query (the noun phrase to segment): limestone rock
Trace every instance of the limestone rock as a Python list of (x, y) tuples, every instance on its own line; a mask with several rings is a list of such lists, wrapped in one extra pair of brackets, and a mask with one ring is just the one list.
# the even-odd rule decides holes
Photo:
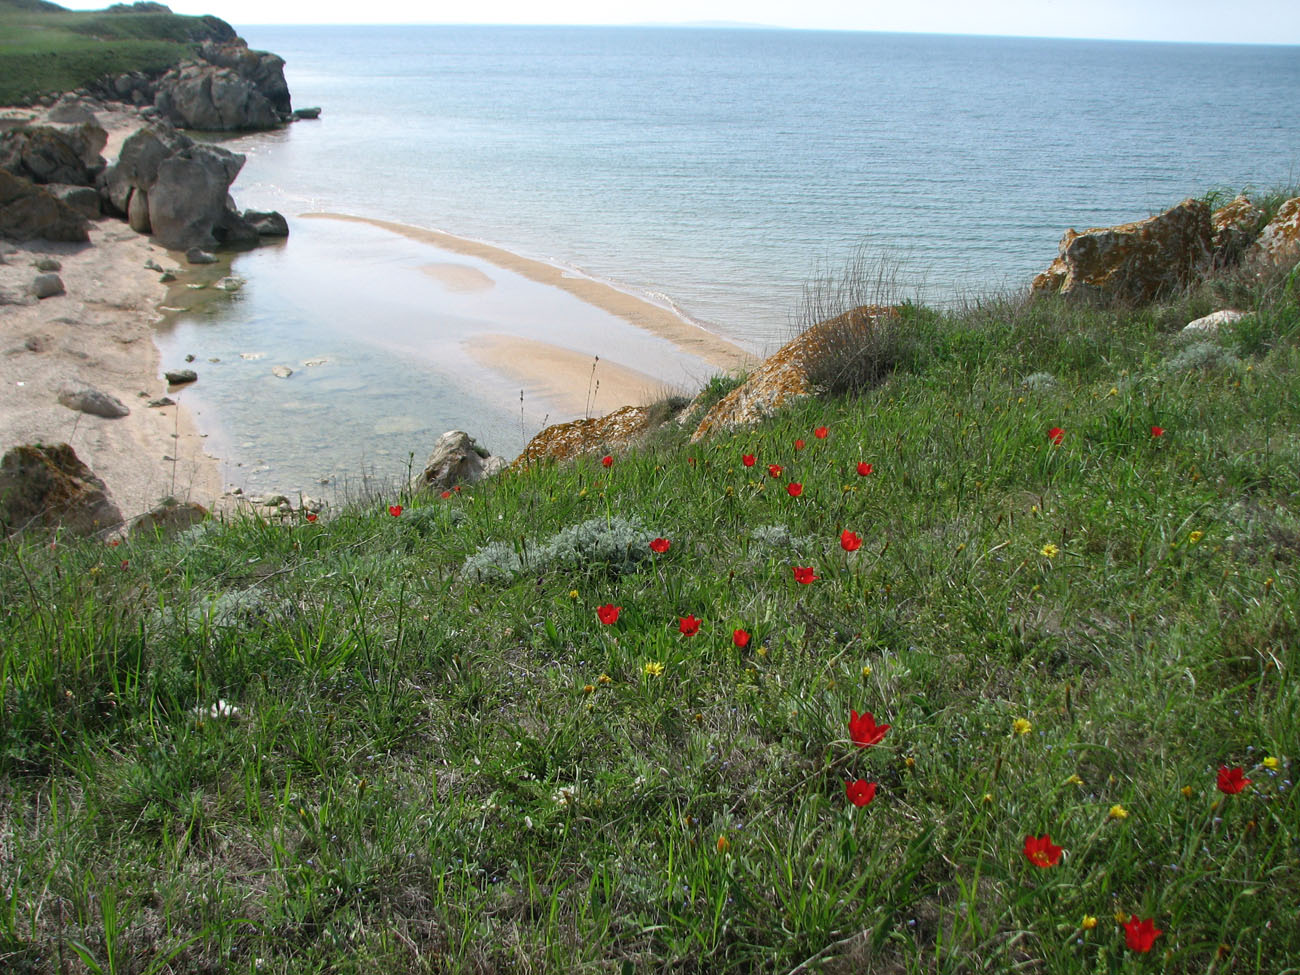
[(285, 120), (293, 114), (289, 89), (283, 71), (285, 62), (279, 56), (269, 52), (251, 50), (239, 37), (223, 43), (204, 43), (199, 50), (199, 56), (209, 64), (233, 70), (253, 87), (271, 106), (278, 120)]
[(1239, 195), (1227, 204), (1214, 212), (1211, 217), (1213, 263), (1215, 267), (1227, 267), (1239, 263), (1248, 246), (1253, 242), (1263, 222), (1264, 212), (1243, 195)]
[(853, 325), (859, 316), (874, 319), (898, 316), (894, 308), (879, 306), (861, 306), (844, 314), (812, 326), (762, 362), (741, 385), (732, 390), (710, 409), (700, 422), (692, 436), (692, 443), (714, 432), (752, 425), (789, 403), (812, 394), (816, 391), (809, 375), (812, 354), (827, 345), (827, 336), (848, 325)]
[(255, 229), (259, 236), (266, 237), (286, 237), (290, 234), (286, 219), (278, 211), (270, 211), (266, 212), (251, 210), (245, 210), (242, 215), (244, 220)]
[(284, 365), (275, 365), (271, 371), (274, 377), (285, 379), (290, 378), (293, 373), (293, 369)]
[(1272, 221), (1265, 226), (1247, 252), (1246, 259), (1255, 262), (1277, 265), (1289, 264), (1300, 259), (1300, 196), (1286, 201), (1281, 207)]
[(36, 298), (43, 299), (65, 294), (66, 290), (61, 277), (56, 273), (43, 273), (38, 275), (33, 279), (32, 291)]
[(1236, 310), (1224, 309), (1190, 322), (1181, 330), (1180, 334), (1187, 335), (1203, 335), (1216, 333), (1221, 326), (1231, 324), (1245, 317), (1246, 313)]
[(245, 280), (237, 276), (226, 276), (215, 282), (212, 286), (216, 289), (232, 293), (238, 291), (245, 285)]
[(130, 525), (130, 534), (134, 536), (147, 535), (158, 535), (169, 536), (189, 528), (209, 517), (209, 511), (201, 505), (193, 502), (183, 502), (173, 498), (166, 498), (152, 509), (133, 519)]
[(78, 185), (93, 185), (97, 174), (103, 167), (102, 151), (107, 141), (107, 132), (95, 122), (75, 125), (39, 124), (21, 125), (0, 133), (0, 168), (38, 184), (55, 183)]
[(226, 217), (228, 190), (242, 167), (246, 157), (214, 145), (196, 144), (181, 150), (159, 162), (156, 181), (147, 189), (150, 222), (155, 239), (168, 249), (185, 250), (192, 247), (207, 247), (217, 243), (213, 228)]
[(77, 125), (86, 124), (97, 125), (97, 119), (90, 107), (74, 94), (70, 92), (64, 94), (55, 105), (50, 108), (46, 114), (48, 120), (56, 123)]
[(1064, 296), (1141, 303), (1188, 285), (1199, 271), (1208, 265), (1211, 254), (1211, 228), (1209, 207), (1201, 200), (1188, 199), (1160, 214), (1141, 221), (1105, 228), (1094, 228), (1079, 232), (1069, 229), (1061, 240), (1058, 259), (1032, 283), (1033, 293), (1058, 293)]
[(133, 189), (140, 188), (147, 192), (157, 179), (159, 167), (164, 159), (193, 145), (193, 140), (168, 125), (150, 125), (137, 130), (123, 142), (117, 162), (105, 171), (102, 186), (107, 201), (114, 211), (124, 216), (128, 214), (128, 205)]
[(135, 187), (131, 193), (127, 208), (127, 218), (129, 226), (137, 233), (146, 234), (151, 231), (147, 191), (142, 187)]
[(58, 402), (67, 408), (105, 418), (114, 419), (126, 416), (130, 413), (129, 408), (114, 396), (90, 387), (76, 386), (66, 386), (59, 392)]
[(443, 433), (437, 441), (423, 471), (412, 478), (412, 490), (446, 491), (456, 486), (474, 484), (497, 473), (506, 466), (504, 459), (493, 456), (464, 431), (454, 430)]
[(43, 239), (51, 241), (85, 242), (89, 239), (87, 219), (83, 215), (43, 188), (0, 168), (0, 235), (17, 240)]
[(61, 527), (73, 533), (86, 535), (116, 526), (122, 522), (122, 515), (110, 498), (103, 481), (96, 477), (67, 444), (51, 445), (34, 444), (15, 447), (6, 452), (0, 463), (0, 529), (7, 534), (17, 533), (29, 527)]
[(645, 407), (627, 406), (602, 417), (581, 419), (547, 427), (530, 440), (521, 454), (511, 465), (513, 469), (521, 469), (545, 460), (566, 460), (585, 454), (602, 453), (627, 447), (640, 438), (649, 428), (649, 412)]
[(172, 385), (178, 385), (195, 382), (198, 379), (196, 371), (189, 369), (181, 369), (165, 371), (164, 376), (167, 382)]
[(263, 130), (273, 128), (281, 121), (274, 107), (250, 79), (242, 77), (235, 69), (191, 61), (174, 68), (159, 83), (154, 105), (173, 125), (208, 131)]

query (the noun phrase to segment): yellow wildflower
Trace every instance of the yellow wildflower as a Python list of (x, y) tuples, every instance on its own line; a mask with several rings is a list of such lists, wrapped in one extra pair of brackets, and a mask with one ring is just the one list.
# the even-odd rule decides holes
[(1123, 820), (1129, 816), (1129, 812), (1120, 804), (1115, 804), (1110, 809), (1108, 815), (1109, 819)]
[(664, 670), (664, 664), (656, 661), (649, 661), (644, 666), (643, 671), (648, 676), (660, 676)]
[(1093, 930), (1097, 925), (1098, 921), (1095, 916), (1085, 914), (1081, 923), (1081, 928), (1084, 930)]
[(982, 798), (982, 801), (986, 804), (990, 804), (994, 801), (994, 797), (992, 793), (985, 793)]
[(1186, 798), (1191, 798), (1194, 794), (1194, 789), (1190, 785), (1186, 785), (1181, 788), (1180, 793)]
[(1121, 910), (1115, 910), (1113, 917), (1116, 924), (1122, 925), (1128, 922), (1129, 918), (1125, 912)]
[(584, 685), (582, 690), (584, 694), (592, 694), (595, 690), (595, 686), (589, 683)]
[(1032, 723), (1028, 720), (1024, 718), (1018, 718), (1013, 721), (1012, 729), (1015, 734), (1021, 736), (1029, 734), (1032, 729)]
[(571, 600), (575, 600), (579, 598), (579, 591), (575, 589), (569, 591), (569, 597)]
[(717, 840), (716, 847), (718, 854), (725, 854), (729, 849), (730, 843), (725, 834), (720, 834)]
[(1057, 557), (1060, 553), (1059, 547), (1053, 543), (1048, 542), (1044, 545), (1040, 551), (1041, 555), (1049, 559)]
[(612, 682), (612, 678), (607, 674), (603, 673), (597, 678), (597, 682), (601, 684), (608, 684)]
[(861, 669), (861, 673), (864, 678), (868, 677), (872, 674), (872, 669), (870, 665), (864, 665)]
[(1268, 756), (1263, 759), (1262, 762), (1263, 767), (1270, 770), (1275, 770), (1279, 768), (1280, 763), (1278, 758), (1274, 756)]
[(1077, 786), (1082, 787), (1084, 783), (1081, 777), (1077, 774), (1072, 774), (1066, 779), (1066, 783)]
[(1199, 530), (1195, 530), (1190, 532), (1187, 540), (1189, 544), (1197, 544), (1204, 536), (1204, 532)]
[(1118, 395), (1118, 389), (1115, 387), (1111, 387), (1107, 395), (1113, 397)]

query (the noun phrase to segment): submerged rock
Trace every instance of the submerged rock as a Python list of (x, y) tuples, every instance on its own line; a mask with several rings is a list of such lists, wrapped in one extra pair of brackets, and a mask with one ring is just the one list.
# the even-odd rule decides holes
[(172, 385), (178, 385), (195, 382), (198, 379), (196, 371), (189, 369), (181, 369), (165, 371), (164, 376), (167, 382)]
[(1061, 240), (1058, 259), (1031, 284), (1034, 294), (1057, 293), (1063, 296), (1141, 303), (1188, 285), (1211, 261), (1211, 227), (1209, 207), (1201, 200), (1188, 199), (1160, 214), (1141, 221), (1104, 228), (1094, 228), (1083, 231), (1068, 230)]

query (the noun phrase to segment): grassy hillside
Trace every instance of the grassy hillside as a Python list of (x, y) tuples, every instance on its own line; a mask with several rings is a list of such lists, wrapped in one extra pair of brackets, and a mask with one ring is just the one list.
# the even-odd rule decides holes
[[(1300, 572), (1300, 273), (1267, 280), (1220, 281), (1166, 304), (1130, 311), (989, 300), (954, 313), (907, 306), (907, 353), (884, 384), (853, 397), (806, 402), (755, 428), (691, 446), (674, 423), (614, 461), (542, 467), (442, 498), (387, 497), (317, 521), (210, 523), (172, 541), (88, 542), (29, 537), (8, 543), (0, 567), (0, 952), (9, 971), (156, 970), (172, 950), (171, 971), (613, 972), (1280, 972), (1300, 957), (1293, 896), (1300, 887), (1300, 809), (1294, 785), (1300, 729)], [(1253, 313), (1215, 338), (1180, 341), (1181, 324), (1228, 304)], [(879, 739), (854, 712), (890, 726)]]
[(38, 94), (62, 92), (86, 85), (102, 77), (134, 70), (152, 71), (165, 69), (189, 54), (201, 40), (233, 36), (233, 29), (215, 17), (184, 16), (150, 10), (111, 10), (74, 12), (37, 0), (0, 0), (0, 104), (17, 104)]

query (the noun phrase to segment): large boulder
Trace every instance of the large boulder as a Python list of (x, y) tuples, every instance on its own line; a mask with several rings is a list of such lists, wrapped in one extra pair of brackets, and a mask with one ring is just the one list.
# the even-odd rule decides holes
[(423, 471), (412, 479), (412, 489), (417, 490), (445, 491), (459, 485), (473, 484), (497, 473), (506, 466), (505, 459), (493, 456), (464, 431), (454, 430), (445, 433), (439, 437)]
[(1265, 226), (1247, 252), (1247, 260), (1266, 264), (1285, 265), (1300, 260), (1300, 196), (1286, 201), (1278, 211), (1274, 219)]
[(94, 475), (68, 444), (50, 445), (35, 444), (15, 447), (6, 452), (0, 463), (0, 529), (6, 534), (13, 534), (30, 527), (63, 528), (76, 534), (87, 535), (116, 526), (123, 520), (121, 513), (109, 496), (103, 481)]
[(260, 95), (268, 101), (281, 120), (286, 119), (293, 114), (290, 93), (284, 75), (284, 60), (277, 55), (269, 52), (250, 50), (241, 40), (232, 42), (218, 43), (210, 42), (202, 44), (199, 51), (200, 57), (210, 64), (232, 70), (253, 86)]
[(543, 461), (564, 461), (586, 454), (603, 453), (624, 448), (635, 442), (649, 429), (650, 413), (645, 407), (627, 406), (600, 418), (587, 418), (549, 426), (532, 438), (511, 466), (516, 469), (522, 469)]
[(159, 83), (154, 106), (174, 125), (209, 131), (265, 130), (275, 127), (282, 121), (271, 101), (257, 89), (256, 85), (233, 69), (192, 61), (184, 63), (169, 73)]
[(40, 186), (0, 169), (0, 236), (16, 240), (44, 239), (51, 241), (85, 242), (89, 240), (87, 220), (85, 216)]
[(1105, 228), (1094, 228), (1079, 232), (1070, 228), (1062, 238), (1057, 260), (1031, 284), (1034, 294), (1057, 293), (1068, 297), (1141, 303), (1186, 286), (1210, 263), (1212, 235), (1209, 206), (1203, 201), (1190, 198), (1160, 214), (1141, 221)]
[(159, 166), (167, 158), (193, 145), (193, 140), (166, 124), (143, 127), (128, 137), (123, 143), (116, 163), (105, 171), (102, 182), (102, 189), (107, 202), (118, 215), (126, 216), (133, 190), (139, 188), (148, 191), (157, 179)]
[(208, 510), (198, 503), (181, 501), (170, 497), (165, 499), (149, 511), (142, 514), (133, 519), (130, 526), (130, 533), (133, 537), (162, 535), (170, 536), (187, 529), (210, 517)]
[(194, 144), (168, 157), (159, 164), (156, 181), (148, 189), (148, 214), (155, 240), (169, 249), (184, 250), (189, 248), (214, 246), (220, 239), (213, 229), (228, 222), (229, 188), (243, 165), (245, 157), (220, 147), (206, 144)]
[(32, 124), (15, 127), (0, 134), (0, 168), (36, 183), (57, 183), (79, 185), (93, 185), (96, 175), (103, 167), (102, 151), (106, 144), (107, 132), (93, 121), (74, 125)]
[(88, 219), (97, 219), (101, 214), (101, 206), (99, 194), (95, 188), (90, 186), (51, 183), (43, 187), (50, 195), (61, 201)]
[(244, 221), (254, 228), (260, 237), (286, 237), (290, 234), (286, 218), (277, 211), (257, 211), (249, 209), (244, 211), (242, 215)]
[(116, 397), (92, 387), (69, 384), (61, 389), (58, 396), (58, 402), (69, 409), (104, 418), (115, 419), (129, 415), (130, 409)]
[(808, 328), (764, 361), (738, 386), (730, 391), (704, 415), (692, 436), (692, 443), (712, 433), (753, 425), (786, 405), (818, 392), (812, 377), (818, 355), (824, 355), (827, 349), (841, 348), (844, 344), (842, 336), (871, 331), (879, 322), (888, 327), (898, 321), (898, 311), (893, 307), (864, 305)]

